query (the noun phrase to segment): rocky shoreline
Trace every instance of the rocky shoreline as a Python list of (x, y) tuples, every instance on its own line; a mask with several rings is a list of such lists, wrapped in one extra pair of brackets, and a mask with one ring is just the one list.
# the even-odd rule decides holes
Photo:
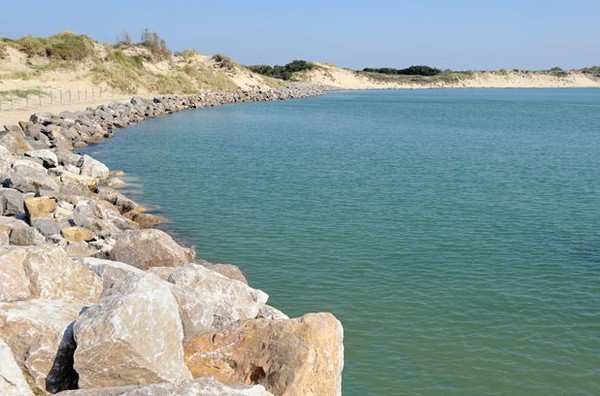
[(107, 395), (340, 395), (343, 364), (343, 330), (340, 322), (330, 313), (315, 313), (292, 319), (267, 303), (268, 296), (260, 290), (249, 287), (241, 271), (232, 264), (214, 264), (195, 258), (195, 252), (177, 243), (169, 235), (153, 227), (164, 221), (118, 191), (119, 175), (91, 157), (73, 151), (114, 135), (115, 130), (151, 118), (180, 111), (241, 102), (295, 99), (324, 94), (324, 89), (310, 85), (298, 85), (276, 90), (262, 91), (209, 92), (191, 96), (164, 96), (147, 99), (135, 97), (128, 103), (112, 103), (78, 112), (34, 113), (29, 121), (4, 127), (0, 135), (0, 348), (0, 394), (24, 396), (36, 394)]

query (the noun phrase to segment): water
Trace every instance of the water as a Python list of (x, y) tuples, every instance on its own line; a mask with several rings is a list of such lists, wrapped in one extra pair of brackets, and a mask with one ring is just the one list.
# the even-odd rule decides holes
[(217, 262), (233, 262), (241, 267), (253, 285), (269, 292), (271, 304), (296, 317), (308, 311), (331, 311), (345, 324), (344, 395), (600, 395), (600, 90), (588, 89), (538, 90), (466, 90), (333, 93), (325, 97), (286, 102), (241, 104), (181, 113), (138, 124), (87, 151), (114, 169), (124, 169), (135, 182), (129, 192), (170, 219), (169, 230), (197, 247), (198, 256)]

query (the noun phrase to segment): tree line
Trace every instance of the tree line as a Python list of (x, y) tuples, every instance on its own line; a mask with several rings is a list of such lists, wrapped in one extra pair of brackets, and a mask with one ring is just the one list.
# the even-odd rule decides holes
[(256, 73), (267, 76), (284, 80), (290, 80), (294, 73), (306, 70), (309, 70), (315, 67), (313, 63), (302, 60), (295, 60), (283, 66), (277, 65), (273, 66), (265, 65), (257, 65), (247, 66), (247, 68)]
[(384, 74), (391, 75), (412, 75), (429, 76), (433, 76), (442, 73), (442, 70), (428, 66), (424, 65), (415, 65), (404, 69), (386, 68), (364, 68), (362, 72), (367, 72)]

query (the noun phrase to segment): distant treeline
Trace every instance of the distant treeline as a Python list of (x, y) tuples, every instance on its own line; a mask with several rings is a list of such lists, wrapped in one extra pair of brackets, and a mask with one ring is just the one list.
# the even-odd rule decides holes
[(411, 66), (407, 68), (403, 69), (387, 68), (364, 68), (362, 72), (368, 72), (385, 74), (390, 75), (412, 75), (429, 76), (433, 76), (441, 73), (442, 70), (428, 66), (422, 65), (417, 65), (415, 66)]
[(294, 73), (306, 70), (310, 70), (316, 66), (314, 64), (303, 60), (295, 60), (283, 66), (277, 65), (273, 66), (265, 65), (259, 65), (247, 66), (247, 68), (254, 72), (267, 76), (284, 80), (290, 80)]

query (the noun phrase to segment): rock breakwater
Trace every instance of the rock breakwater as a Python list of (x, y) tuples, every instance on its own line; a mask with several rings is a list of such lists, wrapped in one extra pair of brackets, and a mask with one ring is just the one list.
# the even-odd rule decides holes
[(324, 94), (319, 87), (298, 85), (270, 91), (209, 92), (191, 96), (162, 96), (149, 99), (134, 97), (127, 103), (113, 103), (77, 112), (34, 113), (27, 122), (6, 126), (0, 134), (0, 343), (0, 395), (66, 394), (71, 395), (268, 395), (340, 395), (343, 360), (343, 330), (340, 322), (331, 314), (310, 314), (293, 320), (267, 303), (266, 293), (248, 286), (240, 270), (232, 265), (211, 263), (195, 258), (194, 250), (180, 245), (164, 232), (152, 227), (164, 220), (159, 216), (146, 213), (143, 207), (118, 191), (119, 175), (92, 157), (73, 151), (114, 135), (115, 130), (151, 118), (175, 112), (241, 102), (294, 99)]

